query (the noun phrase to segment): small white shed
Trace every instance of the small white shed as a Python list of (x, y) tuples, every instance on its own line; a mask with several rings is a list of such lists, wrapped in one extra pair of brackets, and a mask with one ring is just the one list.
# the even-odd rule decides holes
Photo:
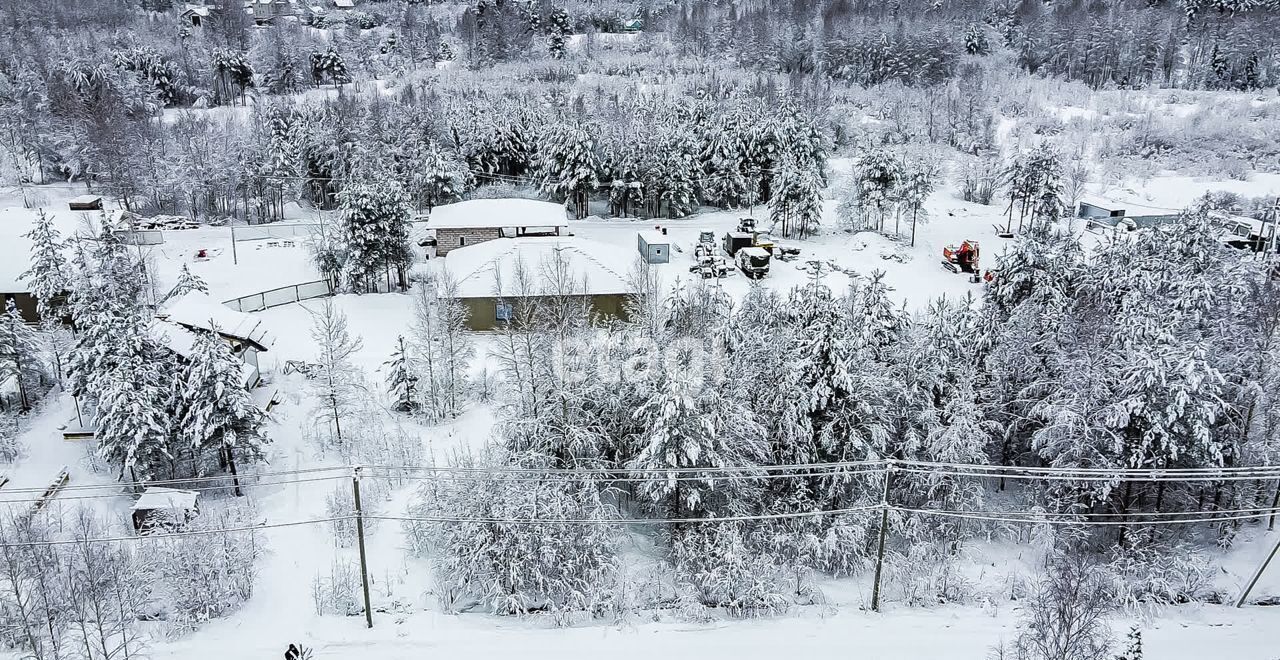
[(638, 232), (637, 239), (637, 249), (648, 264), (657, 264), (670, 263), (670, 241), (665, 229), (656, 229)]

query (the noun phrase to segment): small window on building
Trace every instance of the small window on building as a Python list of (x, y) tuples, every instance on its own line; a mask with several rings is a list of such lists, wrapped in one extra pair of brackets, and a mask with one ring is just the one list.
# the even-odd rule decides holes
[(500, 321), (511, 321), (513, 314), (513, 306), (509, 303), (497, 302), (495, 308), (495, 320)]
[(467, 246), (467, 237), (465, 236), (460, 236), (458, 240), (459, 247), (463, 246)]

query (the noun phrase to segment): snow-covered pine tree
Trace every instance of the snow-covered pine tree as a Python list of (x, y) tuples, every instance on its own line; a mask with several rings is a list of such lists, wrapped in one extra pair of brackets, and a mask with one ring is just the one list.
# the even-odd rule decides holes
[(264, 456), (263, 446), (268, 440), (262, 430), (264, 412), (254, 404), (249, 392), (245, 389), (243, 371), (245, 364), (233, 354), (230, 347), (218, 334), (216, 328), (209, 332), (200, 332), (194, 344), (179, 395), (183, 412), (179, 426), (183, 445), (197, 457), (196, 473), (203, 473), (204, 457), (215, 456), (217, 465), (227, 468), (235, 481), (235, 495), (240, 496), (237, 460), (258, 461)]
[(327, 50), (320, 52), (313, 52), (310, 59), (311, 63), (311, 72), (313, 80), (317, 86), (329, 82), (339, 87), (352, 81), (343, 57), (334, 47), (330, 46)]
[(398, 336), (396, 346), (388, 361), (384, 362), (388, 392), (392, 399), (394, 409), (401, 412), (413, 412), (420, 407), (418, 385), (419, 378), (415, 374), (414, 360), (403, 336)]
[(703, 136), (700, 160), (704, 165), (704, 177), (701, 194), (707, 201), (724, 208), (738, 208), (751, 197), (745, 172), (749, 169), (744, 144), (744, 132), (742, 128), (742, 118), (736, 113), (725, 113), (710, 124)]
[(935, 188), (935, 172), (929, 167), (922, 163), (911, 169), (901, 184), (901, 202), (905, 211), (910, 214), (911, 226), (911, 246), (915, 246), (917, 223), (927, 218), (927, 213), (924, 209), (924, 205), (928, 198)]
[[(655, 385), (649, 398), (633, 414), (645, 429), (639, 439), (640, 449), (627, 465), (637, 478), (653, 479), (640, 483), (639, 492), (661, 508), (670, 519), (713, 517), (742, 512), (756, 500), (753, 492), (760, 486), (748, 477), (770, 458), (764, 430), (755, 417), (733, 394), (706, 380), (706, 374), (667, 371)], [(733, 468), (735, 475), (728, 478), (715, 472), (677, 471), (697, 468)]]
[(564, 124), (554, 125), (547, 131), (540, 142), (539, 151), (541, 155), (539, 162), (543, 190), (557, 199), (564, 199), (574, 210), (576, 217), (583, 218), (589, 214), (588, 204), (590, 193), (599, 186), (598, 172), (599, 164), (596, 139), (592, 136), (594, 129), (582, 124)]
[(794, 232), (802, 238), (813, 232), (821, 224), (822, 210), (822, 186), (820, 178), (812, 167), (802, 165), (792, 158), (786, 158), (780, 163), (779, 169), (774, 173), (772, 195), (769, 201), (770, 218), (773, 223), (781, 226), (781, 231), (784, 236), (791, 236)]
[(465, 165), (452, 154), (447, 154), (432, 143), (422, 149), (420, 157), (421, 161), (412, 174), (413, 178), (412, 185), (417, 202), (429, 210), (435, 206), (460, 200), (462, 195), (473, 185), (470, 174)]
[(376, 289), (376, 282), (384, 273), (388, 279), (394, 271), (400, 286), (404, 285), (408, 266), (412, 263), (413, 255), (409, 244), (407, 226), (411, 216), (407, 199), (402, 188), (392, 183), (359, 183), (347, 186), (339, 196), (342, 209), (342, 220), (347, 253), (346, 268), (352, 280), (353, 289), (358, 292)]
[(312, 313), (313, 324), (311, 334), (318, 350), (317, 361), (321, 369), (310, 381), (311, 388), (316, 398), (316, 411), (320, 422), (332, 425), (337, 443), (343, 442), (342, 421), (356, 408), (358, 395), (361, 388), (358, 368), (351, 362), (354, 355), (363, 345), (359, 337), (352, 337), (348, 330), (346, 315), (326, 298), (319, 311)]
[(59, 317), (61, 313), (59, 308), (66, 303), (64, 297), (69, 288), (70, 274), (68, 265), (63, 254), (64, 244), (50, 216), (40, 209), (33, 229), (24, 235), (32, 244), (29, 269), (19, 277), (26, 282), (37, 303), (37, 308), (43, 316)]
[(890, 213), (896, 214), (899, 191), (904, 175), (900, 161), (889, 152), (881, 149), (874, 149), (863, 154), (855, 161), (850, 184), (841, 206), (842, 215), (854, 228), (884, 231), (885, 222)]
[(687, 216), (697, 209), (698, 202), (698, 182), (701, 176), (693, 137), (686, 131), (677, 128), (671, 129), (657, 141), (658, 147), (650, 152), (654, 156), (642, 176), (643, 186), (654, 198), (653, 215), (662, 215), (662, 203), (666, 204), (666, 217), (674, 219)]
[(6, 304), (6, 310), (0, 317), (0, 383), (12, 378), (16, 380), (20, 403), (20, 411), (25, 412), (30, 410), (34, 401), (40, 393), (44, 378), (43, 362), (41, 358), (43, 348), (36, 335), (26, 324), (22, 318), (13, 300), (9, 299)]

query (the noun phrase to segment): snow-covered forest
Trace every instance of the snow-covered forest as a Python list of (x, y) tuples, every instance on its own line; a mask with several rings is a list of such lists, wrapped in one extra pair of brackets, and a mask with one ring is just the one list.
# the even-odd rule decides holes
[(299, 645), (298, 660), (435, 653), (564, 657), (571, 647), (622, 657), (672, 655), (1097, 660), (1211, 657), (1271, 658), (1280, 590), (1280, 464), (1280, 4), (1272, 0), (792, 0), (196, 0), (6, 0), (0, 9), (0, 499), (0, 656), (39, 660), (256, 657)]

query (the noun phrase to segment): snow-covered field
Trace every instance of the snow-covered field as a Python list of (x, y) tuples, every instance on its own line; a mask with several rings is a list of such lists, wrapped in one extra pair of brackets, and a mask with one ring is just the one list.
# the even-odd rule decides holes
[[(915, 608), (891, 603), (880, 615), (867, 611), (869, 588), (865, 578), (833, 581), (823, 586), (828, 605), (804, 607), (777, 618), (688, 623), (659, 612), (623, 622), (599, 621), (559, 630), (537, 616), (525, 620), (478, 614), (447, 615), (438, 610), (424, 564), (408, 557), (397, 525), (383, 522), (369, 538), (369, 560), (376, 611), (373, 631), (364, 630), (362, 617), (316, 616), (309, 585), (338, 558), (349, 561), (355, 550), (337, 547), (327, 524), (264, 529), (269, 548), (253, 598), (238, 612), (177, 640), (155, 640), (148, 656), (158, 660), (277, 656), (290, 640), (314, 648), (315, 658), (391, 660), (425, 657), (773, 658), (782, 655), (819, 658), (947, 658), (980, 660), (992, 645), (1010, 636), (1019, 606), (1010, 602)], [(985, 263), (991, 263), (1006, 241), (995, 236), (1002, 209), (966, 203), (945, 189), (931, 196), (915, 247), (871, 233), (844, 233), (829, 200), (822, 233), (811, 239), (786, 241), (804, 250), (798, 261), (777, 263), (760, 285), (784, 290), (804, 284), (812, 276), (808, 261), (825, 263), (822, 276), (833, 287), (846, 286), (850, 277), (883, 270), (898, 299), (914, 311), (938, 296), (978, 295), (980, 287), (940, 266), (941, 246), (975, 238), (982, 244)], [(166, 244), (147, 249), (163, 288), (185, 265), (208, 282), (213, 295), (221, 299), (318, 278), (304, 245), (268, 247), (265, 240), (238, 244), (234, 264), (227, 227), (166, 232)], [(1280, 629), (1280, 608), (1189, 605), (1153, 611), (1142, 621), (1148, 657), (1181, 660), (1220, 657), (1263, 660), (1280, 658), (1274, 630)], [(343, 464), (339, 457), (325, 454), (307, 437), (313, 410), (302, 376), (280, 373), (285, 360), (314, 360), (317, 348), (308, 335), (319, 300), (266, 309), (258, 314), (279, 339), (261, 365), (284, 393), (271, 421), (270, 471)], [(29, 455), (6, 470), (12, 487), (41, 487), (62, 466), (70, 466), (72, 484), (109, 483), (112, 476), (95, 467), (83, 442), (63, 441), (58, 430), (75, 418), (72, 402), (64, 396), (40, 409), (23, 436)], [(380, 366), (413, 319), (412, 298), (404, 293), (334, 297), (363, 346), (354, 359), (374, 389), (381, 386)], [(687, 271), (699, 231), (729, 231), (746, 212), (712, 212), (672, 221), (586, 220), (570, 224), (574, 234), (633, 250), (636, 230), (665, 227), (678, 250), (661, 270), (668, 283), (692, 277)], [(1159, 178), (1125, 189), (1125, 200), (1176, 209), (1207, 189), (1233, 188), (1256, 195), (1280, 193), (1280, 177), (1257, 177), (1249, 183)], [(324, 518), (326, 496), (344, 482), (327, 481), (267, 487), (252, 492), (266, 523)], [(492, 409), (478, 404), (454, 423), (431, 427), (401, 421), (429, 455), (484, 445), (495, 419)], [(1274, 531), (1240, 539), (1221, 561), (1216, 584), (1234, 594), (1280, 534)], [(1032, 557), (1015, 548), (976, 553), (964, 570), (993, 593), (1012, 575), (1034, 571)], [(375, 504), (385, 514), (403, 513), (413, 489), (405, 485)], [(1280, 566), (1274, 566), (1255, 591), (1256, 596), (1280, 595)], [(739, 274), (719, 282), (733, 296), (740, 299), (753, 284)], [(125, 515), (127, 497), (97, 502), (105, 511)], [(1131, 622), (1121, 617), (1113, 626), (1122, 633)], [(59, 497), (54, 506), (75, 504)], [(194, 258), (204, 248), (210, 258)]]

